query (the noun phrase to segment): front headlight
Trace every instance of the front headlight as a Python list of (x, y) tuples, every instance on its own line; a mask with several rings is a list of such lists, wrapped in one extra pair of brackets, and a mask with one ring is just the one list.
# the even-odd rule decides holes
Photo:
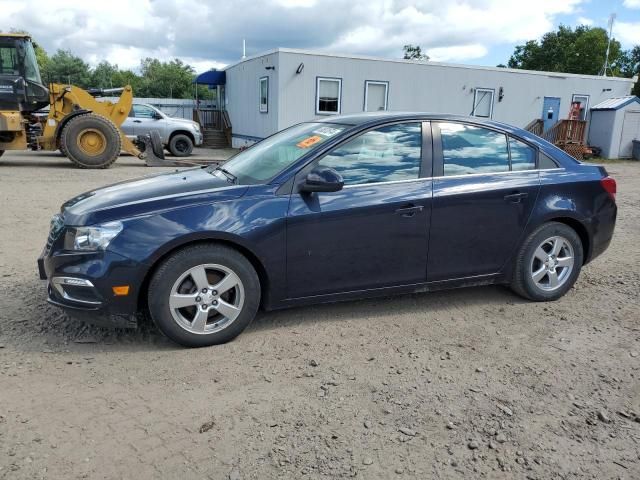
[(73, 244), (67, 246), (68, 249), (84, 251), (89, 251), (104, 250), (109, 244), (123, 229), (123, 225), (120, 221), (115, 221), (96, 226), (74, 227), (72, 234)]

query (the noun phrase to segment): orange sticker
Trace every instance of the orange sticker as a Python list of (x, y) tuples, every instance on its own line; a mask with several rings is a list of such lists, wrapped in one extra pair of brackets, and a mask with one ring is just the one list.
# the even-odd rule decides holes
[(317, 143), (321, 141), (322, 139), (320, 136), (316, 135), (314, 136), (308, 137), (307, 139), (300, 141), (297, 145), (297, 147), (302, 148), (308, 148)]

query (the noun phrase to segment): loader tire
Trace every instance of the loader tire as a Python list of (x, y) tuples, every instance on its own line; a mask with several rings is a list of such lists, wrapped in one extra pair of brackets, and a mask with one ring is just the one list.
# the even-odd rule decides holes
[(79, 168), (102, 169), (110, 167), (117, 159), (121, 151), (121, 138), (118, 128), (107, 118), (94, 114), (85, 114), (70, 119), (63, 129), (60, 138), (60, 149)]

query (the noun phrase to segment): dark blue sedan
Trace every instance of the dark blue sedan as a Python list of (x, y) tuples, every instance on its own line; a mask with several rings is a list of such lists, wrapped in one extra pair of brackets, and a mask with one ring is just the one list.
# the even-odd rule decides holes
[(48, 301), (87, 321), (118, 326), (134, 326), (140, 313), (148, 311), (160, 331), (184, 346), (205, 346), (229, 341), (244, 330), (260, 308), (273, 309), (297, 305), (463, 286), (499, 283), (510, 285), (516, 293), (535, 301), (557, 300), (575, 283), (582, 266), (603, 252), (612, 238), (616, 217), (616, 184), (603, 167), (582, 164), (547, 142), (520, 129), (489, 121), (448, 115), (377, 113), (335, 117), (296, 125), (263, 140), (219, 167), (197, 168), (120, 183), (83, 194), (67, 201), (53, 218), (49, 237), (39, 263), (41, 277), (48, 280)]

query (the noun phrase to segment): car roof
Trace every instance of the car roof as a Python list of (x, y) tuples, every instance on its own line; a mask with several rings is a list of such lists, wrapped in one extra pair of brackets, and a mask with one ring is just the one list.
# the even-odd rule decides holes
[(484, 124), (495, 127), (502, 128), (509, 127), (508, 125), (481, 118), (461, 115), (424, 112), (401, 112), (382, 111), (378, 112), (369, 112), (341, 115), (333, 115), (314, 120), (323, 123), (336, 123), (357, 126), (382, 122), (422, 119), (427, 121), (432, 120), (455, 121), (465, 121), (477, 124)]

